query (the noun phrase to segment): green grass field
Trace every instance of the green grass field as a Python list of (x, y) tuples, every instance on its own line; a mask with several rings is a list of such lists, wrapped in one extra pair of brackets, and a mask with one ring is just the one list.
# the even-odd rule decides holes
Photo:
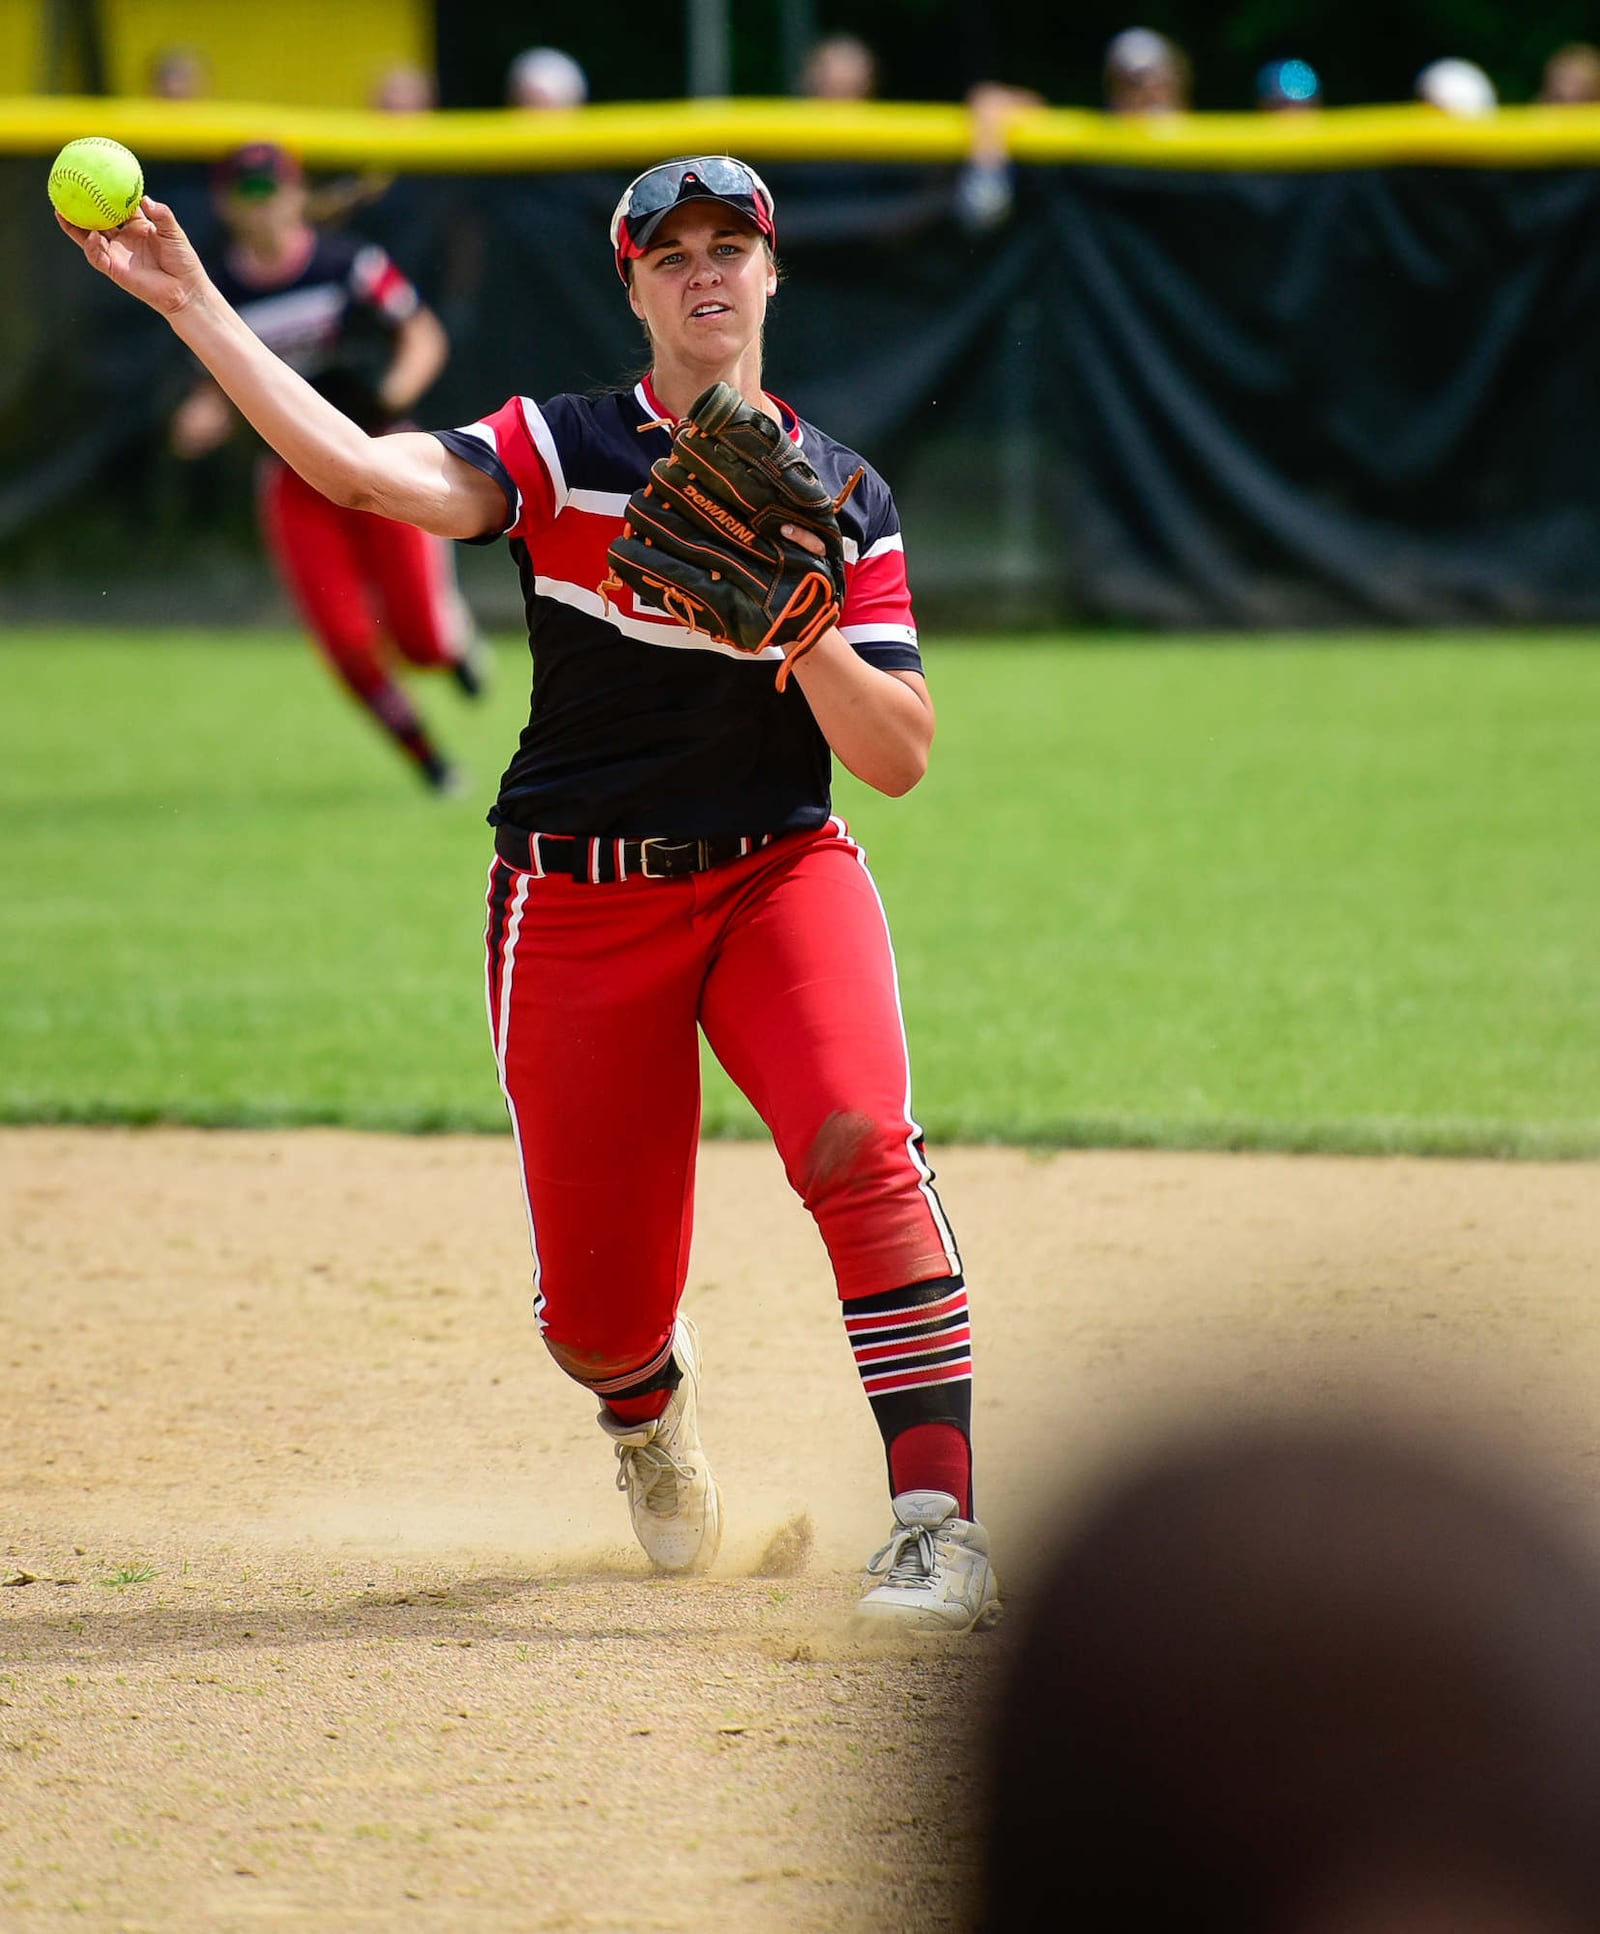
[[(1600, 1155), (1600, 648), (1584, 639), (927, 642), (942, 724), (931, 777), (905, 801), (886, 801), (841, 781), (837, 800), (868, 847), (895, 928), (921, 1120), (937, 1140), (1566, 1155)], [(473, 710), (443, 681), (417, 680), (419, 701), (475, 777), (464, 800), (425, 796), (297, 640), (269, 637), (34, 633), (0, 643), (0, 1116), (13, 1121), (333, 1122), (403, 1129), (504, 1127), (485, 1036), (480, 957), (487, 804), (525, 712), (526, 651), (507, 640), (490, 704)], [(751, 1114), (714, 1068), (708, 1071), (707, 1129), (745, 1133)]]

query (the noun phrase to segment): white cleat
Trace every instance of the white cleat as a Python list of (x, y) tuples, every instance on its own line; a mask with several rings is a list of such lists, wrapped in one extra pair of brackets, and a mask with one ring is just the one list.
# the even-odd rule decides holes
[(988, 1537), (981, 1524), (959, 1518), (956, 1498), (942, 1491), (922, 1490), (903, 1493), (893, 1500), (897, 1530), (867, 1566), (867, 1586), (851, 1622), (857, 1635), (904, 1633), (958, 1636), (995, 1625), (1001, 1614), (1000, 1596), (989, 1558)]
[(698, 1425), (699, 1348), (696, 1327), (681, 1315), (675, 1323), (674, 1354), (682, 1375), (680, 1383), (660, 1418), (641, 1424), (627, 1424), (602, 1407), (597, 1421), (615, 1444), (619, 1465), (616, 1487), (627, 1494), (634, 1533), (655, 1567), (666, 1572), (690, 1573), (706, 1571), (716, 1557), (722, 1532), (720, 1494), (701, 1447)]

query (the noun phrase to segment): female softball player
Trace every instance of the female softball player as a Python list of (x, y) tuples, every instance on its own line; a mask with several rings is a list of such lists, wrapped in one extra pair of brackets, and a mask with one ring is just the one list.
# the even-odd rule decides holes
[[(231, 152), (213, 171), (213, 199), (227, 239), (212, 272), (212, 285), (258, 336), (332, 402), (373, 434), (393, 429), (438, 377), (449, 351), (443, 326), (384, 251), (347, 233), (320, 233), (308, 219), (308, 189), (297, 160), (275, 144), (257, 141)], [(263, 535), (278, 574), (334, 673), (432, 790), (456, 791), (459, 780), (394, 672), (395, 657), (421, 670), (449, 670), (469, 697), (481, 694), (486, 660), (457, 582), (450, 546), (427, 530), (331, 502), (285, 464), (269, 457), (259, 476), (258, 507)], [(173, 449), (183, 459), (202, 457), (229, 437), (238, 422), (227, 397), (208, 375), (182, 401), (170, 426)]]
[(830, 753), (873, 788), (898, 796), (923, 776), (933, 735), (893, 498), (870, 466), (840, 509), (848, 583), (841, 613), (778, 690), (771, 661), (718, 643), (622, 591), (601, 595), (609, 545), (676, 421), (713, 382), (727, 381), (799, 445), (826, 485), (841, 494), (861, 460), (761, 388), (761, 333), (777, 281), (773, 198), (752, 169), (725, 155), (662, 163), (636, 178), (617, 205), (610, 238), (628, 302), (649, 336), (652, 368), (638, 384), (596, 397), (518, 398), (464, 429), (372, 437), (309, 391), (219, 297), (166, 206), (150, 201), (124, 230), (101, 236), (67, 228), (94, 267), (159, 310), (287, 465), (328, 498), (462, 540), (508, 539), (525, 588), (534, 670), (531, 717), (500, 786), (488, 899), (488, 999), (492, 1039), (524, 1177), (541, 1335), (560, 1368), (596, 1395), (640, 1544), (662, 1570), (703, 1571), (721, 1539), (721, 1501), (698, 1435), (698, 1336), (677, 1308), (686, 1281), (699, 1120), (698, 1028), (762, 1116), (829, 1252), (850, 1344), (885, 1443), (894, 1522), (869, 1566), (857, 1615), (867, 1625), (962, 1633), (995, 1621), (999, 1596), (972, 1500), (970, 1330), (961, 1264), (910, 1109), (907, 1057), (888, 931), (862, 852), (830, 808)]

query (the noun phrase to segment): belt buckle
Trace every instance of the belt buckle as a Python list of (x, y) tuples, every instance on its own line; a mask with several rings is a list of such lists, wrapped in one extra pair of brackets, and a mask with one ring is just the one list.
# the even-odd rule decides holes
[(653, 871), (650, 862), (652, 848), (658, 848), (675, 850), (681, 843), (654, 836), (649, 836), (639, 840), (639, 851), (640, 869), (642, 876), (648, 879), (664, 879), (672, 876), (669, 871)]
[(639, 841), (640, 870), (643, 877), (653, 879), (677, 877), (671, 870), (655, 871), (651, 869), (650, 859), (652, 848), (667, 853), (693, 852), (695, 861), (686, 871), (707, 871), (710, 864), (709, 842), (705, 838), (675, 840), (657, 836), (648, 836)]

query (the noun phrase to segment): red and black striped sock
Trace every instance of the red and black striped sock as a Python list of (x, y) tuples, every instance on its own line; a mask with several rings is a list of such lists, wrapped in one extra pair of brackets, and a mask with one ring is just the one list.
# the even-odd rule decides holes
[(892, 1495), (919, 1489), (940, 1490), (955, 1496), (963, 1518), (973, 1516), (971, 1433), (971, 1345), (967, 1295), (963, 1279), (957, 1275), (845, 1302), (844, 1322), (862, 1381), (884, 1440)]

